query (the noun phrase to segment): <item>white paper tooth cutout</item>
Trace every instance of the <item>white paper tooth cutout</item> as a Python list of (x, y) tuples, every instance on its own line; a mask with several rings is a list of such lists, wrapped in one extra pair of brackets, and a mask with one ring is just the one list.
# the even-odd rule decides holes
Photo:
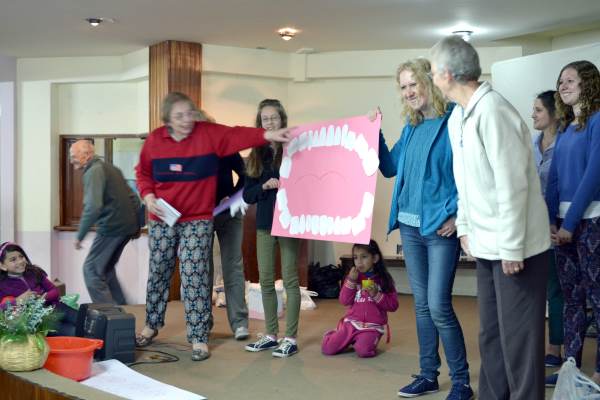
[(285, 179), (289, 178), (291, 172), (292, 166), (292, 162), (291, 157), (285, 156), (282, 160), (279, 173), (280, 173), (280, 177), (287, 178)]
[(290, 228), (289, 232), (291, 233), (289, 234), (295, 234), (299, 233), (300, 228), (299, 223), (299, 219), (297, 216), (293, 216), (291, 219)]
[(299, 219), (299, 223), (298, 230), (300, 234), (304, 234), (305, 230), (305, 216), (306, 215), (302, 214)]
[(327, 217), (326, 226), (327, 224), (327, 235), (332, 235), (334, 230), (334, 221), (333, 217)]
[(366, 225), (365, 219), (361, 216), (356, 216), (358, 217), (353, 218), (351, 223), (352, 227), (352, 233), (355, 237), (356, 236), (365, 229)]
[(341, 134), (341, 129), (339, 126), (335, 128), (334, 140), (334, 144), (335, 146), (339, 146), (341, 142), (342, 132)]
[(295, 152), (298, 151), (299, 142), (299, 138), (297, 137), (295, 137), (295, 138), (291, 140), (287, 147), (287, 153), (289, 157), (292, 157)]
[(290, 224), (291, 218), (291, 216), (287, 209), (280, 214), (279, 219), (280, 222), (282, 227), (286, 230), (287, 230)]
[(336, 216), (333, 225), (333, 231), (334, 235), (340, 235), (341, 233), (341, 224), (340, 217), (338, 216)]
[(319, 138), (317, 144), (318, 147), (322, 147), (326, 145), (327, 137), (327, 129), (326, 127), (322, 127), (320, 131)]
[(276, 196), (278, 208), (279, 211), (282, 212), (285, 210), (287, 211), (288, 210), (287, 201), (287, 194), (285, 189), (281, 189), (277, 192)]
[(356, 136), (355, 132), (349, 130), (346, 144), (346, 148), (350, 151), (354, 151), (355, 146)]
[(311, 220), (311, 232), (313, 235), (317, 235), (319, 232), (319, 221), (320, 219), (318, 215), (312, 215)]
[(365, 218), (369, 218), (372, 214), (374, 203), (374, 195), (369, 192), (365, 192), (363, 195), (363, 199), (361, 209), (359, 215)]
[(368, 152), (366, 157), (363, 159), (362, 163), (363, 169), (366, 175), (367, 176), (371, 176), (376, 173), (379, 165), (379, 160), (377, 152), (371, 147)]
[(352, 217), (347, 217), (345, 218), (341, 218), (340, 223), (340, 231), (342, 235), (347, 235), (350, 233), (352, 226)]
[(312, 216), (310, 215), (306, 215), (305, 224), (305, 232), (311, 232), (312, 222)]
[(362, 134), (359, 134), (354, 144), (355, 150), (361, 160), (363, 160), (367, 155), (369, 148), (369, 147), (368, 143)]
[(332, 125), (328, 126), (327, 137), (325, 145), (328, 146), (328, 147), (333, 145), (334, 143), (335, 127)]
[(327, 223), (327, 216), (325, 215), (321, 215), (319, 219), (319, 233), (321, 236), (325, 236), (327, 233), (327, 228), (328, 230)]
[(306, 149), (308, 144), (309, 134), (308, 136), (307, 132), (304, 132), (299, 135), (299, 140), (298, 151), (300, 151), (300, 152)]

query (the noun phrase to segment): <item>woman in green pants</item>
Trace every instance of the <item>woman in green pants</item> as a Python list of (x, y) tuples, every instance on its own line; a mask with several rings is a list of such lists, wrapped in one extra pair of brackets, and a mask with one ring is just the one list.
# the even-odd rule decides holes
[[(244, 349), (253, 352), (274, 349), (272, 356), (283, 358), (297, 353), (298, 349), (296, 340), (300, 307), (300, 296), (298, 275), (296, 263), (299, 243), (299, 239), (271, 236), (271, 230), (276, 196), (279, 185), (279, 169), (282, 158), (282, 144), (272, 142), (264, 146), (253, 149), (249, 156), (247, 166), (247, 177), (245, 181), (243, 199), (250, 204), (256, 203), (257, 253), (260, 283), (265, 317), (266, 333), (255, 342), (248, 345)], [(279, 100), (265, 99), (259, 104), (255, 125), (268, 131), (287, 127), (287, 115)], [(281, 258), (282, 277), (287, 296), (286, 311), (286, 330), (284, 340), (278, 340), (277, 298), (274, 285), (275, 275), (275, 257), (277, 244), (279, 243)]]

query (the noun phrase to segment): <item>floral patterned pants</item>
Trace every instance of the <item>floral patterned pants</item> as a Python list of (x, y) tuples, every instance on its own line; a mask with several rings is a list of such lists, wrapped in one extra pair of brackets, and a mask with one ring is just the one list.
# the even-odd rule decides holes
[[(555, 247), (558, 275), (564, 297), (564, 335), (565, 357), (575, 357), (578, 366), (581, 366), (581, 358), (587, 323), (586, 318), (586, 302), (591, 305), (597, 320), (600, 318), (600, 217), (588, 219), (582, 219), (573, 233), (573, 238), (571, 243)], [(596, 364), (596, 372), (600, 372), (600, 335), (598, 341)]]
[(212, 257), (211, 239), (213, 234), (213, 222), (208, 220), (199, 220), (177, 223), (171, 228), (166, 223), (151, 220), (149, 224), (149, 244), (150, 252), (149, 273), (147, 285), (146, 314), (146, 324), (153, 329), (158, 329), (163, 326), (169, 293), (169, 288), (172, 275), (175, 268), (176, 259), (178, 255), (187, 332), (187, 338), (190, 343), (208, 343), (208, 338), (210, 331), (209, 323), (211, 312), (211, 297), (209, 281), (209, 257)]

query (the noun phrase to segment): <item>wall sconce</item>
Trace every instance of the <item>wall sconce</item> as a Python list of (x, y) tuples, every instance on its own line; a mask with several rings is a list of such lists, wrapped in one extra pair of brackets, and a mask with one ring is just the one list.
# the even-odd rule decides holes
[(469, 30), (459, 30), (451, 32), (453, 35), (457, 35), (461, 37), (465, 42), (470, 42), (471, 37), (473, 33), (473, 31)]
[(289, 27), (285, 27), (278, 30), (278, 33), (283, 40), (288, 41), (295, 37), (295, 35), (299, 32), (297, 29)]

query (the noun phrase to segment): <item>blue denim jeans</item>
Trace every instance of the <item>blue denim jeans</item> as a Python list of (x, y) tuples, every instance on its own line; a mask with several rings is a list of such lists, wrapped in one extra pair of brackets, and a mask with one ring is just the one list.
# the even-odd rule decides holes
[(418, 228), (400, 224), (400, 230), (406, 267), (414, 299), (418, 340), (419, 344), (420, 374), (429, 379), (436, 379), (439, 374), (439, 368), (441, 364), (438, 348), (441, 339), (453, 383), (469, 384), (469, 373), (463, 332), (452, 306), (452, 290), (459, 253), (459, 242), (455, 235), (448, 238), (434, 234), (426, 236), (421, 235)]

